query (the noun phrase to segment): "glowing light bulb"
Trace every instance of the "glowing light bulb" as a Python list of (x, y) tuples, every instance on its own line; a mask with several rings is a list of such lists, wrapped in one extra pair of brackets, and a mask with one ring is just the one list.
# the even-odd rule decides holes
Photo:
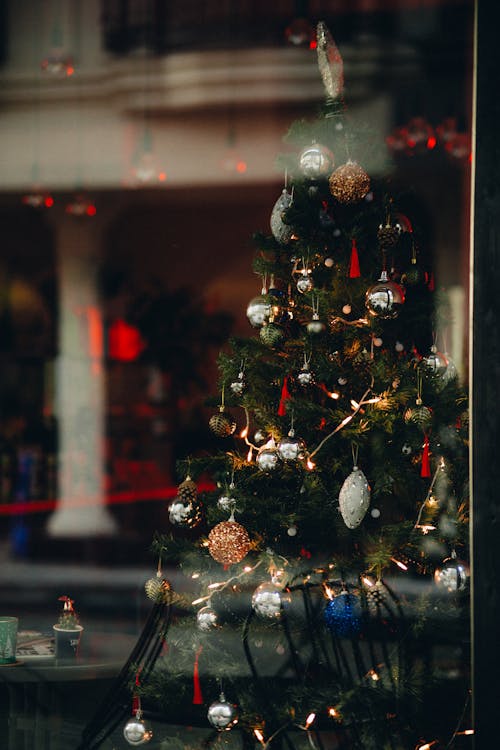
[(255, 728), (253, 731), (254, 731), (254, 734), (258, 741), (263, 744), (264, 742), (264, 737), (262, 733), (259, 729)]
[(401, 570), (406, 571), (408, 570), (408, 567), (403, 563), (392, 557), (391, 556), (391, 561), (395, 563)]

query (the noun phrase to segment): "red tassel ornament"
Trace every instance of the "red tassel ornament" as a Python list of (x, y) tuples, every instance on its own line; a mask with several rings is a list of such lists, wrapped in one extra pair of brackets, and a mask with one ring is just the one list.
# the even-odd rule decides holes
[(349, 277), (352, 278), (359, 278), (361, 275), (360, 270), (358, 253), (355, 239), (352, 239), (351, 254), (350, 260)]
[(199, 675), (199, 657), (202, 651), (202, 646), (200, 646), (197, 651), (195, 655), (194, 667), (193, 672), (193, 699), (192, 701), (193, 705), (203, 705), (203, 698), (201, 690), (200, 680)]
[(430, 478), (431, 476), (430, 464), (429, 447), (429, 440), (426, 434), (424, 440), (424, 445), (422, 457), (421, 473), (421, 477), (426, 478)]
[(282, 388), (278, 411), (278, 416), (286, 416), (286, 403), (291, 397), (288, 387), (288, 376), (285, 376)]

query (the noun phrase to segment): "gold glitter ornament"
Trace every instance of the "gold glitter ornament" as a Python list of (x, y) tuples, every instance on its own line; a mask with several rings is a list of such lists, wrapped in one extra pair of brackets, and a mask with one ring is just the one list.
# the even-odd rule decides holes
[(221, 522), (214, 527), (210, 532), (208, 536), (208, 546), (209, 552), (214, 560), (225, 565), (237, 563), (244, 559), (250, 549), (251, 545), (250, 539), (248, 533), (245, 528), (234, 520), (232, 515), (228, 521)]
[(350, 159), (346, 163), (338, 167), (331, 175), (329, 179), (330, 192), (335, 199), (341, 203), (348, 204), (357, 202), (363, 199), (368, 193), (370, 189), (370, 178), (360, 165)]

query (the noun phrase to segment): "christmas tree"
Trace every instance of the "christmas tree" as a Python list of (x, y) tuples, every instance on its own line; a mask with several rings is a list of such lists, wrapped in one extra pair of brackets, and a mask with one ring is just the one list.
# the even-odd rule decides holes
[[(373, 138), (369, 130), (355, 126), (343, 98), (343, 60), (327, 27), (317, 24), (318, 65), (327, 97), (316, 119), (293, 124), (286, 138), (289, 149), (279, 161), (286, 175), (285, 187), (270, 211), (270, 233), (256, 234), (254, 270), (263, 281), (247, 308), (250, 336), (233, 340), (219, 356), (220, 380), (209, 427), (221, 443), (216, 455), (192, 455), (179, 463), (179, 492), (168, 508), (170, 531), (158, 533), (152, 548), (164, 564), (179, 566), (185, 584), (165, 585), (161, 568), (145, 589), (152, 599), (168, 599), (174, 613), (165, 657), (141, 688), (142, 706), (160, 714), (166, 723), (205, 726), (213, 730), (206, 742), (239, 742), (242, 747), (387, 748), (461, 747), (468, 728), (467, 397), (446, 347), (449, 310), (433, 274), (431, 249), (425, 243), (426, 231), (411, 214), (411, 202), (393, 193), (388, 180), (370, 177), (360, 159)], [(214, 490), (198, 493), (198, 484), (209, 479)]]

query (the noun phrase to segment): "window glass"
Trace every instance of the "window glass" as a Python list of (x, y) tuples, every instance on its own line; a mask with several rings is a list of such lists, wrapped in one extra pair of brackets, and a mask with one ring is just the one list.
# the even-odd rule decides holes
[(14, 4), (9, 12), (0, 129), (4, 162), (0, 198), (0, 531), (1, 565), (0, 658), (10, 747), (58, 747), (42, 718), (58, 719), (75, 747), (196, 747), (201, 746), (434, 750), (471, 747), (469, 595), (470, 588), (468, 446), (468, 302), (472, 105), (472, 2), (265, 3), (93, 3)]

